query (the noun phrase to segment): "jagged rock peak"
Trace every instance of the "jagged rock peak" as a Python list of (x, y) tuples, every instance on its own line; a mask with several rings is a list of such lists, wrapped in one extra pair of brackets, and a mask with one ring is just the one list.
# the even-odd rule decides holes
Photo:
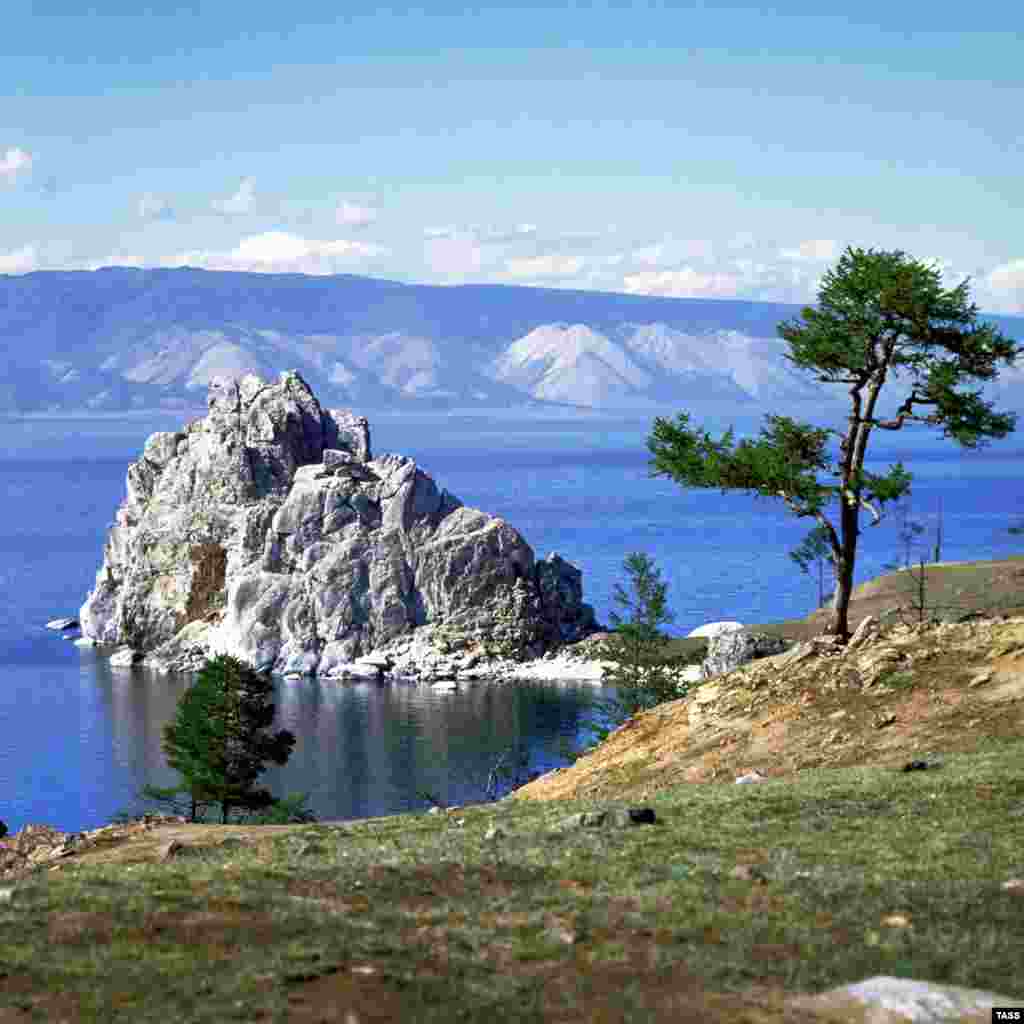
[(407, 457), (395, 455), (372, 458), (368, 420), (347, 410), (324, 410), (299, 374), (287, 371), (273, 384), (254, 376), (215, 379), (209, 387), (208, 414), (180, 431), (153, 434), (128, 472), (127, 494), (108, 537), (103, 564), (80, 615), (84, 636), (147, 654), (151, 663), (173, 669), (193, 668), (209, 653), (231, 653), (264, 670), (347, 675), (356, 659), (418, 629), (450, 648), (472, 648), (503, 657), (531, 657), (596, 630), (592, 608), (582, 602), (581, 571), (555, 554), (538, 563), (523, 537), (503, 520), (464, 506)]

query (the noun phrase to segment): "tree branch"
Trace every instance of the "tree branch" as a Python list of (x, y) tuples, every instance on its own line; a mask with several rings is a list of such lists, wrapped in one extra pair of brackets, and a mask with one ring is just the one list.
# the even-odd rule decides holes
[(938, 417), (934, 415), (930, 416), (921, 416), (904, 413), (900, 413), (896, 419), (883, 421), (879, 420), (868, 421), (872, 426), (888, 430), (897, 430), (901, 429), (905, 421), (918, 422), (924, 423), (930, 425), (937, 425), (940, 421)]
[(859, 504), (866, 508), (873, 517), (872, 526), (877, 526), (881, 520), (881, 516), (879, 512), (866, 498), (861, 495), (857, 495), (850, 489), (844, 488), (841, 493), (849, 505), (853, 506)]
[(874, 426), (889, 430), (900, 430), (906, 420), (921, 422), (931, 425), (941, 422), (940, 418), (935, 416), (921, 416), (913, 414), (913, 406), (918, 405), (939, 405), (936, 400), (920, 396), (915, 388), (897, 410), (895, 418), (887, 420), (875, 420), (869, 421)]
[(861, 505), (865, 507), (873, 517), (872, 526), (878, 526), (881, 520), (881, 514), (867, 499), (862, 496), (859, 498)]

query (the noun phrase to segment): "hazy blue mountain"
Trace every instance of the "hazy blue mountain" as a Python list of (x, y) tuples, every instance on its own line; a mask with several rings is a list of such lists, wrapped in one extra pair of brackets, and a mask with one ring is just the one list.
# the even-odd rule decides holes
[[(507, 286), (424, 286), (346, 275), (333, 277), (112, 267), (99, 270), (0, 275), (0, 350), (6, 372), (0, 380), (0, 413), (196, 409), (204, 406), (207, 383), (215, 374), (251, 371), (270, 377), (285, 369), (298, 368), (323, 402), (360, 409), (585, 407), (610, 410), (651, 408), (668, 404), (717, 403), (750, 413), (822, 400), (823, 391), (811, 375), (796, 371), (783, 357), (786, 347), (775, 334), (778, 322), (798, 316), (801, 307), (761, 302), (667, 298)], [(1017, 369), (1004, 375), (1002, 402), (1024, 407), (1024, 376)], [(1024, 341), (1024, 318), (990, 317), (1010, 336)], [(843, 388), (825, 392), (842, 402)]]

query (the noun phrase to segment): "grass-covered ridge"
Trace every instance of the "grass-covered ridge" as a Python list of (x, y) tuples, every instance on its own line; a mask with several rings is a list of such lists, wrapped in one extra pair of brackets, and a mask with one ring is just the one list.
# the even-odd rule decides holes
[[(696, 687), (691, 696), (639, 715), (572, 767), (537, 780), (497, 803), (348, 823), (281, 826), (169, 825), (102, 842), (25, 877), (0, 882), (0, 1021), (257, 1021), (531, 1021), (852, 1021), (848, 1012), (831, 1018), (791, 1004), (790, 997), (886, 974), (990, 990), (1024, 1003), (1024, 701), (1024, 622), (1020, 605), (1021, 559), (929, 569), (929, 591), (958, 620), (977, 610), (990, 617), (937, 625), (893, 625), (868, 648), (793, 662), (769, 658)], [(858, 587), (854, 618), (883, 613), (907, 587), (904, 573)], [(652, 807), (656, 824), (587, 827), (571, 816), (597, 809)], [(815, 633), (813, 617), (775, 627), (793, 641)], [(766, 770), (768, 782), (735, 786), (733, 777), (750, 765)], [(188, 855), (161, 862), (160, 848), (175, 838), (189, 844)], [(920, 757), (937, 766), (903, 773), (901, 766)]]
[[(23, 879), (0, 907), (0, 1006), (23, 1009), (23, 1019), (101, 1021), (345, 1020), (344, 1015), (317, 1017), (316, 1006), (348, 1007), (368, 1021), (374, 1008), (402, 1021), (682, 1020), (684, 1006), (704, 1019), (793, 1020), (782, 1008), (782, 993), (815, 991), (882, 973), (984, 988), (1023, 998), (1019, 953), (1024, 946), (1024, 894), (1003, 884), (1024, 874), (1024, 740), (980, 743), (977, 753), (948, 756), (941, 768), (909, 773), (870, 767), (806, 771), (793, 780), (746, 786), (681, 786), (650, 799), (659, 822), (625, 828), (558, 825), (577, 812), (616, 805), (608, 801), (502, 801), (439, 814), (402, 815), (340, 826), (308, 825), (279, 830), (249, 846), (232, 846), (170, 861), (99, 863), (69, 860), (64, 870)], [(212, 845), (224, 836), (217, 826), (203, 826)]]

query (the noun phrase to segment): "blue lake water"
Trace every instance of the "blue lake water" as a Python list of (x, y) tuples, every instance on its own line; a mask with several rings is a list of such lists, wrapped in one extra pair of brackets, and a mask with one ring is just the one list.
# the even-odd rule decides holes
[[(151, 431), (175, 426), (174, 421), (132, 420), (100, 422), (10, 421), (0, 453), (0, 816), (12, 831), (31, 821), (68, 829), (96, 828), (120, 810), (139, 806), (133, 796), (144, 783), (173, 784), (161, 750), (162, 727), (171, 718), (187, 680), (110, 669), (107, 661), (43, 628), (47, 619), (76, 614), (100, 564), (105, 533), (124, 494), (126, 469)], [(421, 420), (370, 416), (374, 451), (406, 453), (467, 504), (504, 517), (526, 537), (539, 558), (555, 550), (583, 569), (585, 595), (607, 623), (615, 584), (626, 582), (621, 562), (634, 549), (651, 554), (665, 578), (677, 636), (707, 621), (728, 618), (753, 623), (805, 616), (817, 605), (817, 585), (786, 557), (814, 524), (788, 516), (782, 503), (714, 491), (684, 491), (669, 480), (648, 478), (645, 441), (652, 419), (518, 422), (452, 416)], [(346, 684), (278, 680), (275, 699), (279, 726), (291, 729), (299, 739), (288, 765), (269, 769), (263, 779), (276, 794), (309, 790), (311, 807), (324, 819), (362, 817), (427, 807), (423, 790), (450, 804), (480, 798), (491, 766), (509, 745), (521, 745), (536, 771), (567, 763), (556, 751), (559, 739), (584, 740), (586, 699), (615, 691), (586, 684), (483, 684), (445, 695), (411, 684)], [(871, 463), (877, 472), (899, 457), (914, 475), (913, 514), (929, 528), (920, 551), (930, 551), (940, 499), (944, 523), (943, 560), (1007, 557), (1024, 546), (1007, 528), (1024, 518), (1021, 454), (1011, 441), (967, 453), (950, 443), (910, 444)], [(857, 581), (876, 576), (897, 554), (896, 525), (863, 527)]]

